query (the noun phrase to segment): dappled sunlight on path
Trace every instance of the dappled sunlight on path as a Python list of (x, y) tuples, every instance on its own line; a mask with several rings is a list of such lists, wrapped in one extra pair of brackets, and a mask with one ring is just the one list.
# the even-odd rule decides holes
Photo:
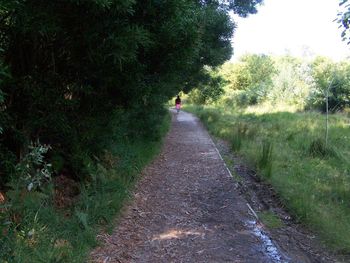
[(188, 230), (189, 231), (180, 230), (176, 229), (172, 229), (160, 234), (155, 236), (152, 240), (153, 241), (158, 241), (170, 239), (176, 239), (183, 238), (187, 236), (202, 236), (202, 238), (204, 234), (200, 232)]

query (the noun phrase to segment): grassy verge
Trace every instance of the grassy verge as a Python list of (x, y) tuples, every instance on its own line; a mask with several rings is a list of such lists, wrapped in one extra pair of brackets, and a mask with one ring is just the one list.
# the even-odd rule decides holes
[[(80, 186), (80, 195), (74, 206), (64, 209), (57, 209), (53, 202), (53, 187), (49, 185), (44, 191), (40, 192), (23, 191), (15, 187), (6, 194), (11, 198), (10, 207), (0, 206), (0, 222), (4, 222), (0, 229), (0, 262), (85, 262), (90, 249), (97, 244), (95, 238), (99, 229), (110, 226), (123, 204), (143, 167), (149, 163), (160, 150), (162, 142), (158, 141), (138, 140), (133, 142), (118, 142), (97, 165), (91, 168), (91, 179)], [(170, 124), (170, 116), (167, 115), (161, 128), (162, 138), (166, 133)]]
[(307, 112), (303, 113), (291, 112), (263, 112), (258, 108), (251, 108), (245, 111), (237, 112), (218, 108), (189, 106), (185, 108), (199, 116), (212, 134), (230, 142), (233, 150), (238, 152), (245, 157), (247, 161), (259, 171), (260, 175), (272, 185), (280, 195), (288, 209), (294, 214), (297, 219), (311, 227), (330, 247), (339, 252), (350, 253), (350, 248), (350, 133), (349, 118), (343, 115), (330, 115), (329, 143), (325, 145), (325, 116), (318, 113)]

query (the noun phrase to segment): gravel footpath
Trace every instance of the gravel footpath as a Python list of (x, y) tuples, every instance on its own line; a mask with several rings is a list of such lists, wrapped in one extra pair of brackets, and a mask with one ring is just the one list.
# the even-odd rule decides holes
[(197, 118), (188, 113), (182, 112), (178, 114), (172, 112), (172, 127), (165, 140), (162, 151), (158, 158), (146, 168), (134, 191), (133, 198), (125, 208), (112, 234), (101, 234), (98, 238), (102, 245), (91, 252), (90, 262), (224, 262), (312, 262), (307, 259), (300, 261), (280, 249), (256, 223), (253, 214), (248, 208), (246, 201), (238, 189), (238, 185), (231, 176), (210, 137)]

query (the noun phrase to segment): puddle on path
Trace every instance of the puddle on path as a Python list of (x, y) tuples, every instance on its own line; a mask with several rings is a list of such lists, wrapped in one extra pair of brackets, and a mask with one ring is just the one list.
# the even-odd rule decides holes
[(247, 222), (247, 226), (251, 229), (252, 233), (261, 240), (262, 244), (262, 251), (275, 263), (289, 263), (289, 259), (287, 259), (283, 256), (281, 254), (278, 249), (273, 243), (272, 241), (262, 228), (256, 221), (252, 220), (248, 220)]

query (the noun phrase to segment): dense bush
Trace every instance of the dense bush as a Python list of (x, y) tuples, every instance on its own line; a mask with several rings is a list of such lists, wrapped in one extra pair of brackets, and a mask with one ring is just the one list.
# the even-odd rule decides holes
[(328, 100), (328, 110), (332, 112), (341, 111), (346, 107), (350, 107), (350, 64), (346, 62), (340, 62), (336, 63), (330, 60), (325, 58), (319, 57), (313, 61), (312, 68), (312, 76), (314, 80), (314, 84), (312, 88), (307, 106), (312, 109), (316, 109), (325, 112), (326, 110), (326, 100)]
[(256, 104), (265, 100), (268, 92), (272, 85), (272, 78), (276, 72), (273, 60), (269, 56), (265, 55), (258, 55), (254, 54), (252, 55), (246, 55), (240, 58), (240, 60), (236, 63), (228, 63), (224, 65), (222, 69), (222, 73), (223, 77), (227, 80), (227, 88), (234, 90), (240, 90), (239, 97), (240, 97), (237, 101), (239, 105), (244, 105), (246, 104), (251, 105)]

